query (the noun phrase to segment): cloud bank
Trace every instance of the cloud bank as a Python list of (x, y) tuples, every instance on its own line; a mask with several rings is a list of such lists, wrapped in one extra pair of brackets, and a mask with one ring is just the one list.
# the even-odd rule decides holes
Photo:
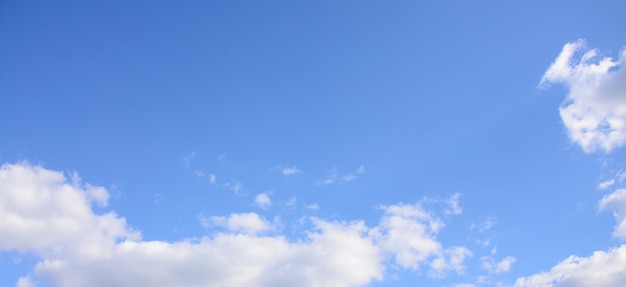
[(109, 197), (106, 189), (81, 183), (77, 176), (68, 179), (62, 173), (26, 163), (4, 164), (0, 169), (0, 251), (15, 250), (36, 255), (40, 259), (30, 273), (16, 279), (16, 286), (22, 287), (43, 285), (52, 287), (107, 286), (279, 286), (363, 286), (385, 278), (385, 271), (391, 267), (425, 272), (428, 276), (439, 277), (450, 271), (461, 273), (465, 270), (464, 259), (473, 253), (463, 246), (444, 247), (435, 237), (446, 224), (419, 203), (382, 206), (383, 214), (377, 226), (369, 227), (362, 221), (330, 221), (312, 217), (313, 228), (305, 231), (303, 239), (289, 239), (277, 233), (271, 224), (256, 213), (246, 213), (204, 217), (204, 223), (219, 227), (223, 230), (201, 238), (191, 238), (174, 242), (142, 240), (139, 232), (132, 229), (124, 218), (112, 212), (98, 214), (91, 206), (95, 204), (105, 206)]

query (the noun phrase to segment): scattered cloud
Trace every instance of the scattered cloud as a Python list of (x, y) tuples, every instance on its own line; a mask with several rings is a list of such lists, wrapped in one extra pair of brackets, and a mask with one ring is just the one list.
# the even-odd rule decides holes
[(110, 212), (99, 215), (92, 211), (91, 203), (96, 199), (90, 197), (87, 185), (74, 186), (62, 173), (24, 163), (2, 165), (0, 173), (0, 251), (15, 250), (32, 254), (40, 258), (30, 274), (19, 279), (16, 286), (29, 287), (39, 281), (46, 286), (78, 287), (83, 286), (236, 286), (364, 286), (384, 279), (385, 270), (389, 267), (413, 270), (428, 270), (428, 275), (434, 277), (443, 276), (448, 270), (460, 273), (464, 270), (464, 259), (472, 254), (467, 248), (459, 246), (445, 248), (435, 237), (445, 224), (435, 214), (423, 208), (420, 203), (390, 205), (381, 207), (384, 213), (378, 225), (369, 228), (363, 221), (329, 221), (312, 217), (313, 228), (305, 231), (306, 237), (293, 241), (280, 234), (272, 235), (267, 232), (276, 232), (274, 225), (255, 213), (234, 213), (227, 216), (198, 216), (200, 223), (206, 227), (224, 229), (205, 237), (186, 239), (172, 242), (141, 240), (140, 234), (128, 226), (124, 218)]
[(268, 193), (260, 193), (255, 196), (255, 204), (259, 207), (263, 209), (265, 209), (269, 208), (272, 204), (272, 202), (270, 198)]
[(544, 74), (539, 85), (543, 87), (553, 83), (564, 84), (569, 90), (565, 100), (560, 108), (560, 114), (572, 142), (579, 144), (587, 154), (599, 150), (607, 153), (626, 143), (626, 80), (626, 71), (622, 66), (626, 57), (626, 50), (622, 50), (617, 61), (607, 57), (601, 58), (598, 51), (594, 49), (588, 49), (584, 40), (579, 40), (565, 45), (559, 55)]
[(194, 170), (194, 175), (201, 178), (205, 178), (208, 179), (209, 183), (213, 184), (217, 184), (217, 179), (216, 175), (212, 174), (206, 173), (200, 170)]
[[(515, 287), (533, 287), (556, 286), (599, 286), (614, 287), (623, 286), (623, 282), (626, 282), (626, 274), (623, 267), (626, 266), (626, 245), (621, 245), (620, 247), (612, 248), (607, 251), (597, 251), (588, 257), (580, 257), (572, 255), (563, 261), (552, 267), (550, 271), (537, 274), (527, 277), (519, 278), (516, 282)], [(626, 238), (626, 189), (618, 189), (612, 193), (603, 197), (598, 204), (599, 209), (602, 211), (609, 209), (613, 210), (616, 218), (617, 222), (613, 235), (617, 237)]]
[(243, 186), (240, 182), (226, 182), (228, 183), (224, 183), (223, 186), (229, 189), (234, 193), (237, 195), (239, 195), (241, 190), (242, 190)]
[[(505, 258), (499, 262), (496, 262), (492, 256), (485, 256), (481, 258), (481, 267), (489, 273), (492, 274), (498, 274), (508, 272), (513, 264), (517, 261), (515, 257), (509, 256)], [(496, 252), (492, 252), (492, 254), (494, 253)]]
[(281, 173), (286, 176), (297, 174), (302, 172), (298, 169), (298, 168), (294, 166), (294, 167), (285, 168), (281, 168)]
[(459, 201), (461, 194), (457, 192), (458, 193), (453, 194), (450, 198), (446, 200), (447, 206), (444, 212), (449, 215), (457, 215), (462, 213), (462, 209), (460, 205), (459, 206)]
[(464, 247), (453, 247), (446, 249), (437, 241), (436, 236), (445, 225), (442, 220), (438, 218), (423, 208), (419, 202), (415, 204), (400, 204), (380, 207), (385, 212), (379, 225), (372, 229), (372, 234), (383, 251), (392, 258), (395, 265), (405, 269), (418, 271), (424, 266), (430, 266), (428, 275), (432, 277), (441, 277), (446, 270), (453, 270), (460, 274), (464, 271), (463, 259), (472, 255), (471, 251)]
[(195, 159), (196, 157), (196, 153), (197, 152), (193, 151), (192, 152), (188, 154), (183, 157), (183, 161), (186, 167), (189, 168), (190, 166), (191, 161)]
[(578, 286), (590, 286), (619, 287), (623, 286), (626, 281), (626, 272), (624, 272), (624, 266), (626, 266), (626, 244), (622, 246), (604, 251), (597, 251), (588, 257), (571, 256), (556, 265), (550, 271), (516, 279), (515, 287)]
[(235, 213), (227, 217), (221, 216), (217, 216), (205, 217), (202, 215), (199, 216), (200, 223), (205, 227), (221, 227), (231, 232), (255, 235), (258, 233), (269, 231), (273, 229), (271, 224), (267, 221), (263, 219), (256, 213)]
[(295, 206), (297, 202), (297, 200), (296, 196), (292, 196), (285, 204), (287, 206)]
[(307, 204), (309, 205), (305, 205), (305, 208), (309, 210), (313, 210), (314, 211), (319, 210), (319, 205), (317, 204)]
[(610, 194), (605, 196), (599, 201), (598, 206), (601, 211), (609, 209), (613, 210), (613, 214), (617, 220), (617, 224), (614, 231), (613, 235), (617, 237), (626, 238), (626, 189), (619, 189), (614, 192)]
[(609, 179), (611, 180), (607, 180), (598, 184), (597, 188), (603, 190), (601, 189), (606, 189), (610, 187), (615, 183), (615, 179)]
[(497, 222), (497, 218), (493, 216), (487, 216), (485, 220), (483, 222), (477, 223), (472, 223), (469, 228), (471, 230), (477, 230), (480, 232), (485, 232), (491, 229)]
[(326, 178), (318, 182), (318, 185), (327, 185), (332, 184), (338, 181), (347, 182), (349, 182), (357, 179), (361, 174), (365, 173), (365, 166), (361, 165), (354, 171), (350, 173), (341, 176), (339, 175), (337, 167), (334, 167), (330, 169)]
[(226, 163), (228, 154), (229, 153), (225, 152), (221, 154), (217, 157), (217, 161), (220, 163)]

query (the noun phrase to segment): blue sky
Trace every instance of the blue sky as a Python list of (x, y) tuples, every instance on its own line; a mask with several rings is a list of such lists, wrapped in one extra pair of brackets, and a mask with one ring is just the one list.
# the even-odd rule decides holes
[(614, 287), (625, 281), (626, 262), (626, 89), (625, 52), (626, 2), (608, 1), (392, 1), (263, 1), (133, 1), (90, 1), (0, 1), (0, 280), (0, 285), (21, 287), (128, 286), (586, 286), (592, 282)]

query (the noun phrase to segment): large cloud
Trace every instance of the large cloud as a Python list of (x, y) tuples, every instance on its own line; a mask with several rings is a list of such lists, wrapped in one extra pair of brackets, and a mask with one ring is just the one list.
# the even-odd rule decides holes
[(306, 236), (298, 240), (291, 240), (280, 235), (269, 235), (274, 228), (256, 213), (232, 214), (226, 217), (208, 217), (208, 222), (226, 229), (202, 238), (170, 242), (141, 240), (138, 232), (132, 230), (121, 217), (112, 212), (101, 214), (94, 213), (93, 204), (105, 206), (109, 195), (106, 189), (81, 183), (77, 176), (68, 179), (61, 173), (25, 163), (3, 165), (0, 171), (0, 250), (15, 250), (32, 253), (41, 258), (32, 272), (18, 279), (16, 286), (31, 287), (40, 282), (50, 287), (108, 286), (361, 286), (384, 279), (385, 269), (391, 266), (415, 270), (423, 269), (433, 276), (440, 276), (449, 269), (461, 273), (464, 269), (463, 260), (472, 253), (464, 247), (444, 248), (435, 236), (444, 225), (442, 221), (422, 207), (420, 203), (383, 206), (384, 213), (379, 224), (371, 229), (361, 221), (342, 222), (311, 218), (314, 228), (305, 232)]
[(626, 265), (626, 244), (620, 247), (606, 251), (597, 251), (589, 257), (583, 257), (571, 256), (555, 266), (550, 271), (541, 273), (529, 277), (519, 278), (515, 284), (515, 287), (546, 287), (550, 286), (573, 287), (601, 286), (606, 287), (623, 287), (626, 280), (626, 272), (623, 270)]
[(560, 115), (572, 141), (580, 145), (586, 153), (600, 150), (608, 152), (626, 143), (626, 72), (623, 68), (623, 63), (626, 58), (626, 50), (621, 52), (617, 61), (607, 57), (599, 59), (597, 50), (587, 50), (583, 40), (565, 44), (560, 54), (547, 70), (541, 80), (540, 86), (544, 86), (553, 83), (563, 83), (569, 90), (567, 96), (560, 109)]

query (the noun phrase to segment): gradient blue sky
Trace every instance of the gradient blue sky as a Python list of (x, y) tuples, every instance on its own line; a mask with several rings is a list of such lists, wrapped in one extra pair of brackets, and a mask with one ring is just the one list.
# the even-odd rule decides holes
[[(319, 220), (338, 228), (362, 224), (358, 240), (371, 243), (377, 255), (373, 262), (380, 270), (363, 279), (306, 276), (289, 269), (273, 282), (277, 266), (327, 265), (346, 275), (358, 267), (342, 263), (333, 266), (330, 251), (303, 259), (295, 255), (271, 266), (257, 263), (263, 275), (231, 274), (252, 279), (238, 284), (232, 278), (198, 277), (159, 266), (171, 274), (171, 286), (279, 286), (372, 286), (579, 286), (584, 280), (565, 272), (560, 280), (540, 281), (571, 255), (600, 264), (595, 250), (616, 256), (611, 266), (626, 271), (626, 246), (617, 226), (626, 218), (626, 197), (619, 192), (624, 188), (626, 120), (626, 73), (622, 68), (626, 43), (626, 1), (385, 1), (0, 1), (0, 162), (4, 164), (0, 178), (0, 216), (25, 217), (40, 223), (76, 205), (87, 207), (89, 219), (112, 214), (127, 221), (120, 228), (141, 233), (140, 237), (121, 234), (108, 248), (120, 248), (123, 242), (176, 244), (190, 241), (192, 249), (221, 238), (275, 239), (289, 245), (317, 246), (312, 234), (331, 237), (333, 229), (320, 227)], [(0, 286), (71, 287), (78, 283), (99, 286), (89, 274), (103, 272), (98, 259), (85, 259), (74, 241), (82, 232), (45, 243), (20, 244), (17, 238), (54, 237), (67, 231), (22, 229), (0, 219)], [(84, 182), (69, 185), (84, 199), (55, 205), (36, 194), (71, 182), (74, 173)], [(420, 248), (389, 239), (396, 229), (402, 231), (399, 241), (425, 237), (440, 245), (422, 259), (398, 259), (401, 254), (420, 255)], [(72, 272), (40, 266), (55, 260), (80, 265), (86, 281), (73, 281)], [(43, 210), (34, 217), (14, 201), (23, 196)], [(402, 206), (429, 214), (426, 218), (393, 211)], [(41, 172), (62, 173), (66, 179), (44, 180)], [(569, 51), (577, 51), (569, 63), (554, 61)], [(135, 276), (127, 270), (109, 270), (111, 276)], [(157, 286), (138, 274), (134, 284)], [(605, 282), (608, 287), (626, 276), (617, 274)], [(399, 217), (413, 228), (388, 223)], [(92, 197), (93, 185), (106, 188), (97, 197)], [(202, 257), (184, 262), (202, 268)], [(236, 270), (241, 264), (213, 261)], [(601, 69), (603, 57), (611, 58), (609, 68)], [(414, 234), (416, 226), (427, 228), (425, 233)], [(578, 121), (563, 116), (571, 110)], [(532, 276), (542, 284), (524, 282)], [(598, 119), (601, 124), (579, 127)], [(442, 228), (428, 229), (434, 221)], [(602, 137), (608, 130), (616, 137)], [(95, 234), (107, 233), (93, 226)]]

